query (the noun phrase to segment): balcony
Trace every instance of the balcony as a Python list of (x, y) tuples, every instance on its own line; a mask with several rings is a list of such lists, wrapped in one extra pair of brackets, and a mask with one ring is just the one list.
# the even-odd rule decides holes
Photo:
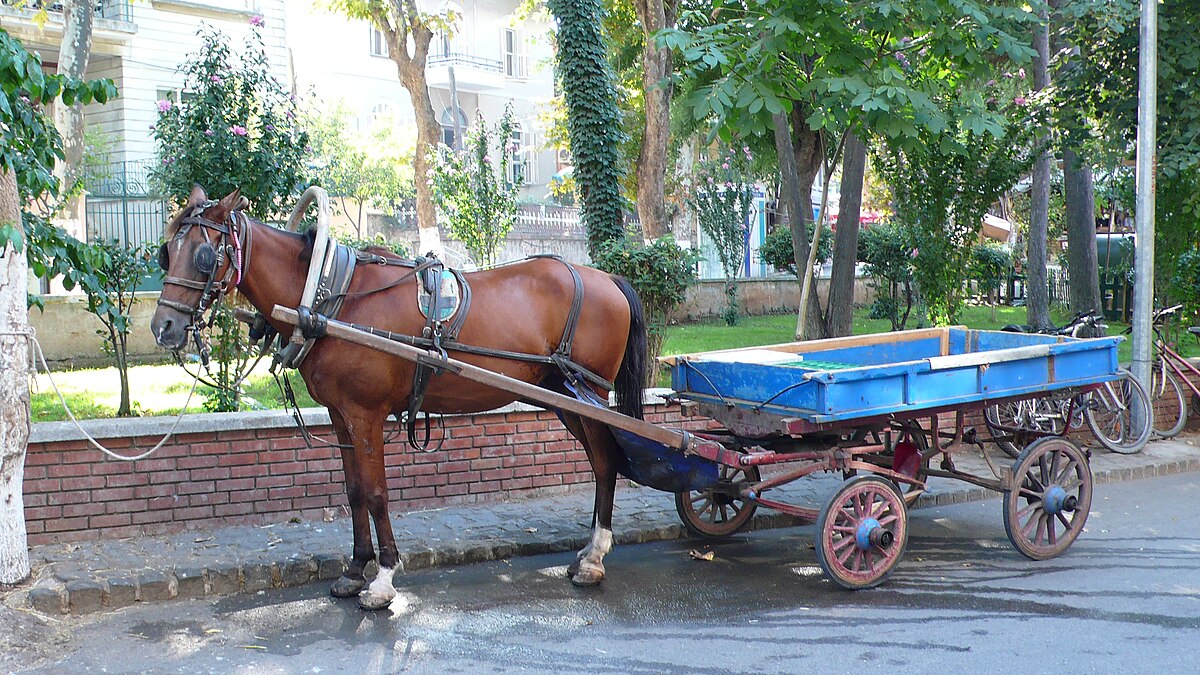
[(503, 64), (500, 60), (487, 59), (471, 55), (458, 53), (431, 55), (428, 60), (426, 76), (429, 87), (445, 89), (450, 88), (450, 69), (453, 68), (457, 91), (475, 93), (504, 88), (506, 81)]
[[(63, 3), (43, 0), (0, 0), (0, 21), (8, 32), (22, 41), (26, 47), (39, 52), (45, 63), (54, 63), (57, 59), (63, 32)], [(94, 4), (96, 12), (93, 28), (93, 55), (120, 55), (137, 30), (132, 17), (131, 0), (96, 0)]]

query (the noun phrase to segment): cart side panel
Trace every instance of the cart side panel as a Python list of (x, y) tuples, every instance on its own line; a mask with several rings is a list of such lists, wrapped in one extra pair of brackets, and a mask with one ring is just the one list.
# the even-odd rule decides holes
[(804, 379), (805, 371), (797, 368), (713, 361), (682, 361), (672, 369), (672, 388), (681, 392), (754, 402), (770, 402), (774, 405), (790, 408), (809, 410), (824, 409), (818, 403), (818, 386), (816, 382)]
[(857, 366), (891, 364), (912, 361), (943, 355), (943, 339), (938, 336), (919, 339), (893, 342), (886, 342), (816, 351), (798, 351), (804, 360)]

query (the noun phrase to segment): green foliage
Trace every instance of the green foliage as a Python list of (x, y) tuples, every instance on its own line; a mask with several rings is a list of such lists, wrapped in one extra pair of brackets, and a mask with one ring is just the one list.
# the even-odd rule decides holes
[(0, 27), (0, 169), (12, 170), (16, 176), (22, 203), (58, 193), (58, 181), (53, 174), (54, 160), (62, 158), (61, 139), (52, 122), (43, 113), (43, 107), (60, 100), (64, 105), (103, 103), (116, 96), (116, 89), (111, 80), (83, 81), (46, 73), (37, 54), (27, 51), (19, 41)]
[(1011, 249), (1001, 244), (994, 242), (983, 242), (975, 245), (972, 249), (969, 263), (968, 274), (969, 278), (976, 280), (984, 291), (991, 292), (1000, 288), (1013, 269), (1013, 258)]
[[(338, 106), (314, 120), (310, 130), (310, 139), (314, 157), (313, 181), (327, 190), (332, 197), (340, 201), (342, 210), (350, 219), (357, 231), (361, 233), (364, 205), (389, 212), (394, 211), (399, 203), (415, 198), (411, 148), (403, 147), (394, 135), (390, 124), (380, 129), (372, 129), (367, 137), (356, 137), (346, 124), (349, 113), (343, 105)], [(345, 200), (351, 200), (357, 204), (357, 214), (351, 213)]]
[(745, 257), (748, 220), (753, 203), (753, 184), (746, 172), (750, 150), (744, 146), (741, 151), (734, 149), (723, 150), (718, 157), (700, 162), (694, 169), (688, 203), (697, 218), (700, 227), (713, 243), (724, 275), (727, 304), (722, 316), (729, 325), (735, 325), (738, 317), (737, 288), (734, 280), (738, 275)]
[(696, 251), (682, 248), (670, 237), (660, 238), (648, 244), (640, 243), (640, 234), (601, 242), (593, 258), (597, 266), (609, 272), (626, 278), (637, 292), (643, 304), (648, 327), (649, 353), (651, 357), (657, 356), (660, 351), (669, 314), (683, 302), (688, 288), (696, 283), (696, 266), (700, 258)]
[(1171, 280), (1171, 292), (1174, 300), (1183, 304), (1183, 315), (1190, 325), (1200, 325), (1200, 246), (1194, 245), (1180, 255)]
[(159, 160), (151, 179), (163, 195), (182, 205), (196, 183), (213, 195), (223, 196), (239, 189), (250, 201), (249, 213), (262, 219), (286, 215), (303, 185), (310, 151), (308, 136), (300, 124), (298, 105), (286, 87), (273, 77), (259, 28), (254, 26), (242, 52), (235, 52), (224, 34), (204, 26), (198, 33), (202, 47), (179, 67), (185, 82), (184, 101), (158, 101), (158, 119), (153, 131)]
[(603, 12), (600, 0), (548, 0), (547, 5), (558, 21), (556, 77), (564, 94), (567, 108), (570, 145), (575, 164), (574, 173), (582, 203), (582, 214), (588, 233), (589, 254), (595, 259), (602, 242), (624, 237), (624, 201), (621, 194), (621, 179), (624, 173), (620, 150), (623, 133), (613, 78), (600, 28)]
[(93, 259), (93, 267), (101, 280), (99, 293), (90, 285), (83, 286), (89, 308), (102, 322), (104, 328), (99, 332), (103, 339), (105, 351), (113, 356), (121, 384), (120, 401), (116, 416), (127, 416), (135, 414), (131, 401), (128, 377), (128, 336), (131, 330), (130, 316), (136, 297), (137, 287), (157, 268), (157, 246), (151, 241), (131, 249), (117, 241), (89, 244), (88, 248)]
[(923, 131), (918, 134), (923, 142), (917, 145), (893, 144), (880, 153), (880, 163), (893, 191), (897, 220), (902, 225), (915, 262), (914, 275), (933, 325), (948, 325), (954, 321), (962, 305), (962, 292), (971, 254), (988, 207), (1031, 166), (1037, 150), (1033, 140), (1038, 123), (1035, 113), (1025, 114), (1024, 102), (1014, 104), (1013, 118), (999, 135), (974, 132), (963, 122), (951, 118), (951, 123), (941, 134)]
[(372, 248), (383, 248), (401, 257), (407, 257), (410, 253), (404, 243), (386, 240), (381, 234), (376, 234), (375, 238), (368, 239), (355, 237), (335, 232), (335, 236), (339, 242), (355, 249), (364, 250)]
[[(789, 227), (777, 226), (767, 234), (759, 246), (759, 256), (761, 261), (772, 266), (777, 270), (795, 274), (795, 265), (794, 244)], [(816, 265), (821, 265), (831, 259), (833, 250), (833, 232), (828, 223), (824, 222), (822, 226), (821, 235), (817, 249)], [(811, 242), (816, 224), (810, 221), (805, 223), (806, 231), (806, 240)]]
[(892, 331), (905, 329), (916, 299), (913, 287), (915, 279), (914, 274), (912, 249), (906, 240), (905, 232), (900, 226), (886, 221), (860, 230), (859, 243), (859, 261), (865, 263), (865, 271), (871, 277), (876, 299), (870, 314), (871, 318), (888, 318)]
[(515, 222), (522, 177), (513, 171), (514, 148), (511, 142), (513, 134), (513, 112), (509, 104), (497, 125), (489, 126), (479, 112), (475, 123), (465, 136), (464, 150), (460, 153), (442, 144), (436, 147), (430, 157), (431, 172), (430, 181), (434, 202), (445, 219), (452, 236), (463, 243), (476, 262), (481, 265), (493, 265), (497, 253)]

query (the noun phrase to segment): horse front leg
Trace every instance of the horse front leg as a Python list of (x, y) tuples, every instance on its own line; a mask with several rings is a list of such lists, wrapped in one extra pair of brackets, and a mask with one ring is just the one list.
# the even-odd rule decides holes
[(331, 408), (330, 418), (341, 449), (345, 487), (351, 514), (353, 533), (353, 548), (352, 557), (347, 569), (343, 573), (333, 584), (330, 591), (334, 597), (343, 598), (357, 596), (367, 584), (364, 573), (365, 568), (375, 556), (371, 538), (369, 515), (363, 489), (360, 468), (352, 438), (341, 416)]
[(604, 558), (611, 550), (613, 544), (612, 519), (617, 471), (616, 458), (620, 450), (610, 430), (603, 424), (589, 420), (585, 421), (576, 416), (564, 415), (564, 421), (568, 429), (583, 445), (592, 467), (596, 483), (592, 524), (592, 536), (588, 543), (577, 555), (576, 561), (568, 567), (567, 573), (572, 583), (579, 586), (597, 586), (605, 576)]
[(354, 435), (355, 450), (358, 454), (364, 501), (375, 527), (379, 553), (378, 572), (372, 583), (359, 594), (359, 606), (367, 611), (386, 608), (397, 595), (393, 582), (394, 573), (403, 571), (395, 541), (388, 508), (388, 492), (383, 447), (383, 425), (384, 415), (365, 414), (349, 421), (351, 428), (362, 432)]

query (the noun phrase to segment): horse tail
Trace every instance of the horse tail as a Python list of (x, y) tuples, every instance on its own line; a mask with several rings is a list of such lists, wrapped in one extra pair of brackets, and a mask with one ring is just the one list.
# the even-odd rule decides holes
[(617, 407), (622, 414), (638, 419), (643, 419), (644, 387), (646, 381), (648, 353), (647, 331), (642, 302), (631, 284), (624, 278), (613, 275), (613, 279), (627, 299), (630, 309), (630, 328), (626, 343), (624, 356), (614, 383)]

